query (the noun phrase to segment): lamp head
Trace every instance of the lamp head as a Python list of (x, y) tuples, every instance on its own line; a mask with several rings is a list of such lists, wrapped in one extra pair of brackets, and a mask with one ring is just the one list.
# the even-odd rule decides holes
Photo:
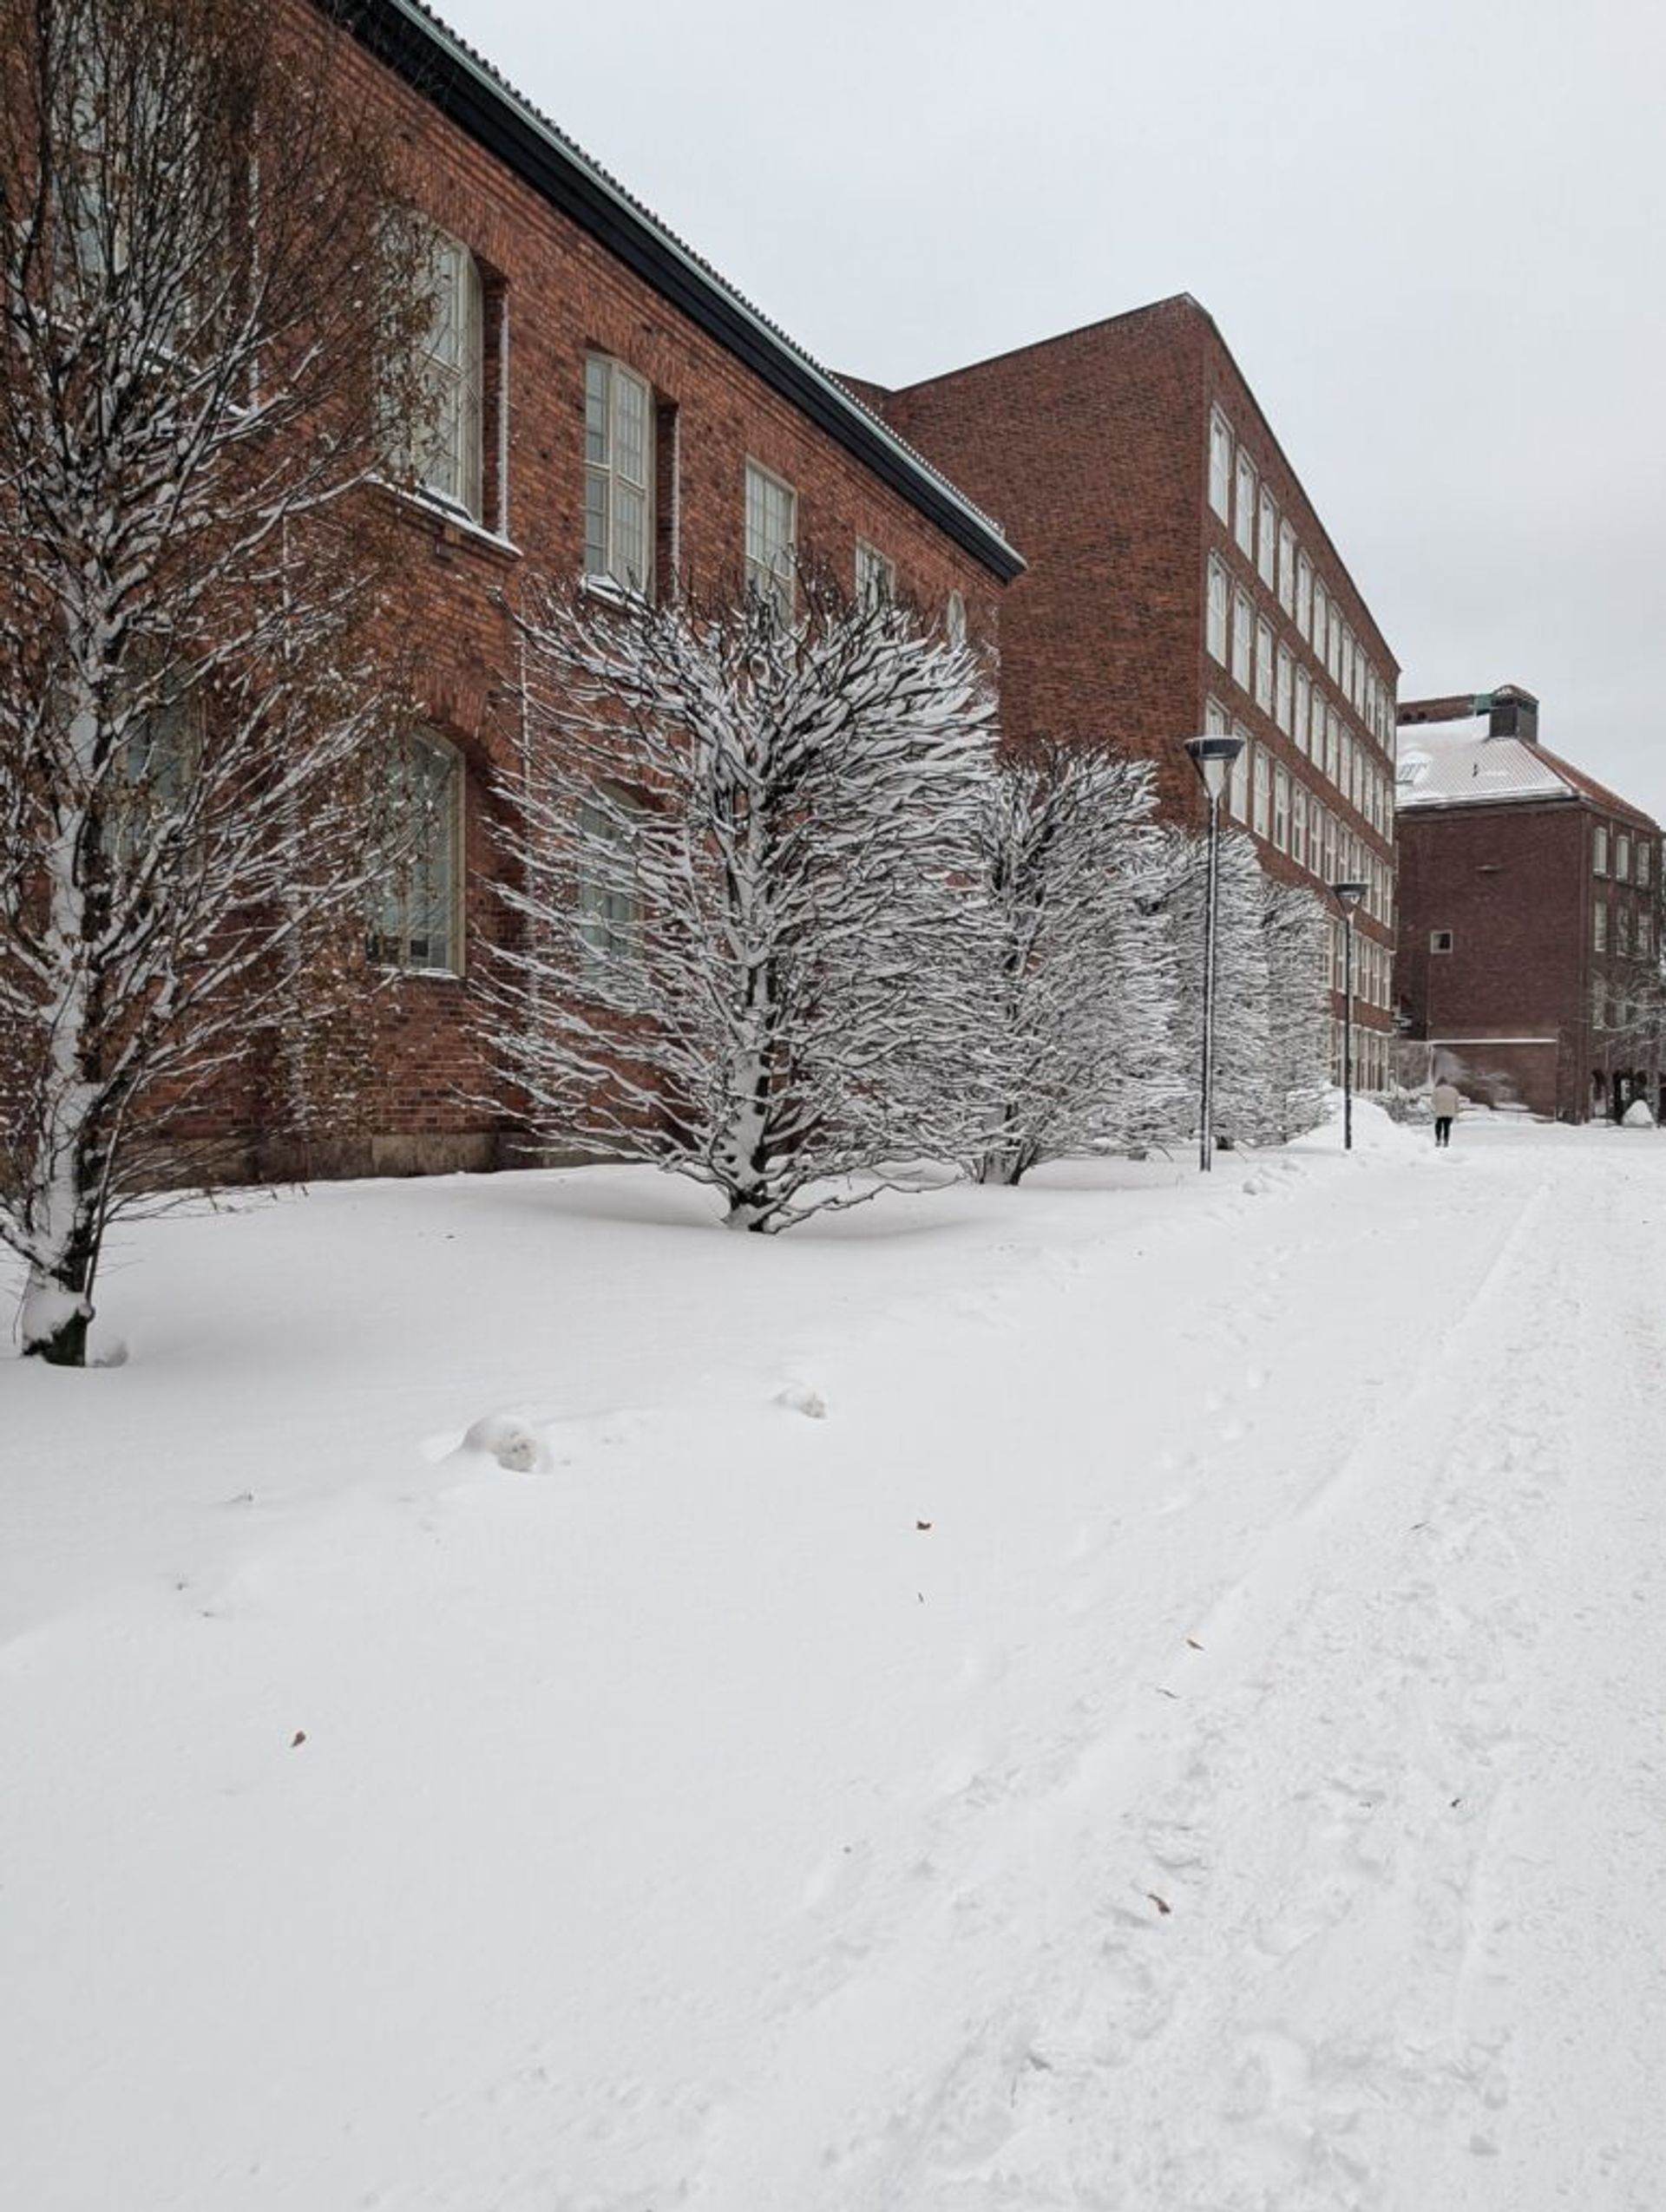
[(1243, 748), (1244, 740), (1239, 736), (1222, 733), (1194, 736), (1184, 741), (1184, 747), (1201, 778), (1211, 802), (1218, 802), (1223, 794), (1230, 774)]
[(1359, 906), (1366, 896), (1369, 887), (1363, 881), (1346, 880), (1332, 884), (1328, 888), (1347, 915), (1351, 915)]

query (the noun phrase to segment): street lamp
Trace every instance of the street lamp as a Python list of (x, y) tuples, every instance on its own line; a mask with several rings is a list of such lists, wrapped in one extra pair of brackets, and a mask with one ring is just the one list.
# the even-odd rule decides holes
[(1355, 913), (1369, 887), (1364, 881), (1344, 880), (1328, 887), (1342, 912), (1345, 932), (1344, 1040), (1343, 1065), (1344, 1114), (1344, 1149), (1352, 1149), (1351, 1119), (1353, 1057), (1353, 945)]
[(1236, 735), (1212, 734), (1186, 739), (1184, 746), (1205, 788), (1208, 802), (1207, 874), (1205, 907), (1204, 998), (1201, 1083), (1200, 1170), (1212, 1169), (1213, 1026), (1218, 892), (1219, 809), (1229, 776), (1243, 748), (1243, 739)]

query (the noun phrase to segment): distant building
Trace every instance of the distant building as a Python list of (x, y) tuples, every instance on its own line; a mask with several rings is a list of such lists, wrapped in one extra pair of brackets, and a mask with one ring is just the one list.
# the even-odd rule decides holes
[[(857, 393), (1002, 525), (1024, 552), (1028, 571), (1007, 589), (1000, 615), (1003, 723), (1018, 743), (1036, 733), (1116, 746), (1154, 761), (1164, 812), (1196, 828), (1204, 821), (1204, 797), (1181, 742), (1197, 732), (1236, 730), (1247, 741), (1230, 805), (1271, 874), (1315, 888), (1354, 878), (1369, 886), (1356, 937), (1357, 1081), (1368, 1090), (1386, 1081), (1390, 1064), (1396, 661), (1210, 317), (1194, 298), (1182, 295), (894, 392), (857, 383)], [(1341, 923), (1334, 980), (1341, 983)]]
[[(1574, 1122), (1618, 1116), (1639, 1096), (1658, 1116), (1666, 1109), (1666, 1042), (1663, 1039), (1660, 829), (1648, 815), (1538, 743), (1538, 700), (1515, 686), (1481, 695), (1402, 704), (1399, 710), (1400, 930), (1394, 971), (1395, 1005), (1413, 1076), (1447, 1071), (1470, 1095), (1495, 1102), (1516, 1100), (1539, 1114)], [(1485, 716), (1484, 730), (1462, 725)]]

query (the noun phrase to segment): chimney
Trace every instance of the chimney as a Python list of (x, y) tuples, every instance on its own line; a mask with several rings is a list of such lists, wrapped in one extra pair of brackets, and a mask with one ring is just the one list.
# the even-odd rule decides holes
[(1508, 684), (1496, 688), (1489, 696), (1489, 717), (1488, 737), (1513, 737), (1530, 746), (1538, 745), (1538, 697), (1518, 686)]

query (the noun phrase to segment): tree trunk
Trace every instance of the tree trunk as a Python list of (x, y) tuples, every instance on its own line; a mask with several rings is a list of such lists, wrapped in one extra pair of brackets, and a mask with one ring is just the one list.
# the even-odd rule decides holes
[(96, 1255), (96, 1240), (85, 1231), (76, 1231), (62, 1257), (52, 1266), (32, 1266), (29, 1272), (22, 1307), (21, 1327), (23, 1356), (39, 1358), (52, 1365), (85, 1367), (88, 1334), (93, 1315), (90, 1291)]

